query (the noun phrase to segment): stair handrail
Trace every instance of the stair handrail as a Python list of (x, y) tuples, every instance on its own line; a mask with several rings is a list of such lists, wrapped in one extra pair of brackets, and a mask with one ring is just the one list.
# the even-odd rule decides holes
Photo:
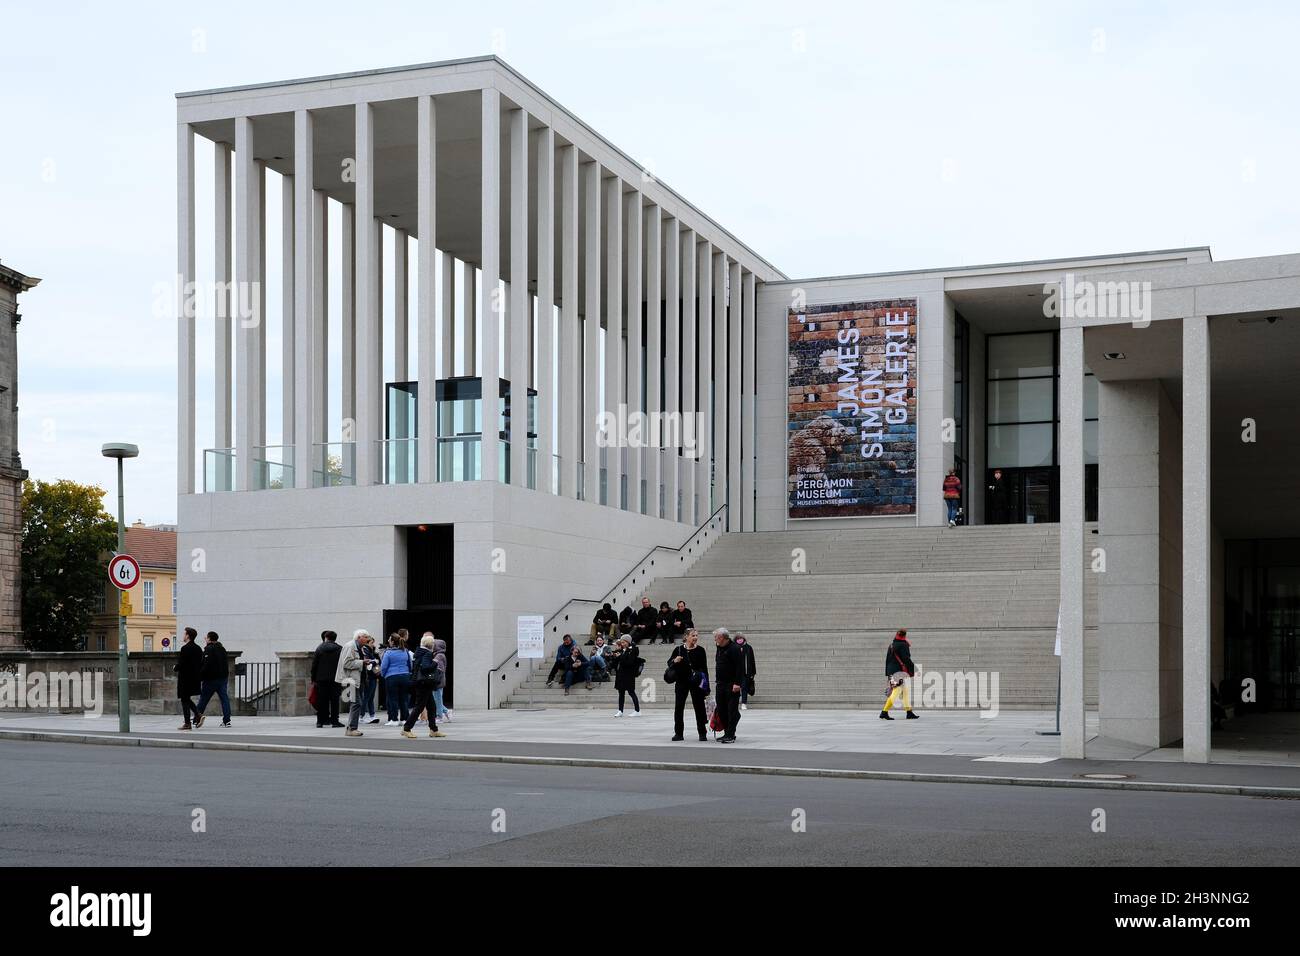
[[(676, 548), (659, 545), (647, 552), (624, 577), (600, 598), (594, 599), (571, 597), (553, 614), (544, 621), (544, 647), (548, 628), (574, 604), (603, 604), (627, 585), (635, 581), (637, 576), (645, 570), (645, 564), (661, 552), (679, 555), (699, 535), (703, 534), (706, 541), (709, 537), (711, 526), (721, 522), (720, 515), (728, 509), (725, 501)], [(491, 681), (492, 675), (504, 669), (512, 660), (516, 660), (515, 667), (519, 666), (516, 649), (507, 658), (487, 672), (487, 708), (492, 710)], [(695, 554), (696, 561), (707, 548), (702, 547), (699, 554)], [(530, 661), (530, 674), (533, 666)]]

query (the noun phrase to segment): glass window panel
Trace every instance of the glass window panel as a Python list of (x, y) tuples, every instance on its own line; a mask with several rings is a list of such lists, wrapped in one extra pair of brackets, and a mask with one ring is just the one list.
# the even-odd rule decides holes
[(1053, 417), (1053, 378), (1039, 379), (993, 381), (989, 383), (988, 419), (990, 423), (1012, 423), (1030, 421), (1051, 421)]
[(1052, 462), (1053, 424), (1037, 424), (1033, 425), (997, 425), (988, 427), (988, 468), (1003, 468), (1049, 466)]
[(1045, 333), (1002, 335), (989, 336), (987, 340), (989, 379), (1053, 375), (1055, 371), (1054, 361), (1053, 334)]

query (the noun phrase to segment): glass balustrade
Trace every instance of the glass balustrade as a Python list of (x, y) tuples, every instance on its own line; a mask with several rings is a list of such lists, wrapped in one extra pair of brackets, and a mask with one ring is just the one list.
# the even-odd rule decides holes
[(350, 485), (356, 484), (356, 442), (335, 442), (333, 443), (315, 443), (312, 448), (313, 487), (328, 487)]
[(227, 492), (234, 490), (235, 460), (235, 450), (231, 448), (204, 449), (204, 493)]
[(418, 467), (418, 438), (398, 438), (379, 441), (378, 444), (383, 471), (383, 483), (388, 484), (405, 484), (419, 482)]
[(253, 487), (258, 490), (275, 490), (294, 487), (293, 446), (282, 445), (280, 446), (254, 446), (252, 450), (253, 456)]

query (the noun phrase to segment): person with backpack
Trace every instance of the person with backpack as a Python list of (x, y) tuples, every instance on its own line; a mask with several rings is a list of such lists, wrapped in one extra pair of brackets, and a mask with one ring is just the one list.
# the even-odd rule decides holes
[(432, 634), (426, 632), (421, 639), (412, 661), (412, 674), (413, 700), (401, 733), (406, 738), (417, 739), (412, 729), (421, 711), (426, 711), (430, 737), (440, 738), (448, 736), (438, 729), (436, 707), (433, 698), (434, 691), (445, 684), (445, 674), (434, 657), (435, 639)]
[(643, 666), (643, 662), (635, 645), (626, 638), (620, 638), (617, 643), (620, 648), (615, 667), (615, 688), (618, 693), (618, 708), (614, 716), (619, 717), (624, 716), (625, 695), (630, 695), (634, 708), (633, 716), (640, 716), (640, 709), (635, 684)]
[(956, 468), (951, 468), (942, 483), (943, 497), (947, 511), (948, 527), (955, 527), (960, 506), (961, 490), (961, 481), (957, 474)]
[(747, 711), (747, 698), (755, 693), (755, 686), (756, 666), (754, 653), (752, 645), (744, 634), (736, 633), (735, 642), (741, 649), (744, 660), (745, 681), (741, 684), (740, 705), (740, 711)]
[(205, 709), (214, 693), (218, 696), (222, 710), (222, 727), (227, 728), (231, 727), (231, 709), (228, 691), (229, 664), (226, 650), (220, 642), (217, 632), (209, 631), (206, 635), (206, 643), (204, 647), (200, 672), (201, 682), (201, 693), (193, 716), (193, 728), (201, 727), (205, 719)]
[(886, 720), (893, 720), (889, 713), (890, 708), (901, 699), (908, 719), (919, 719), (919, 715), (914, 713), (911, 706), (909, 684), (914, 672), (914, 666), (910, 652), (910, 644), (907, 638), (906, 628), (898, 630), (886, 653), (885, 671), (888, 683), (889, 695), (878, 718)]
[(705, 700), (708, 694), (708, 662), (706, 650), (698, 646), (699, 635), (697, 630), (693, 628), (687, 631), (683, 644), (675, 648), (669, 658), (665, 680), (671, 675), (675, 693), (674, 708), (674, 741), (684, 741), (684, 707), (688, 696), (692, 702), (698, 735), (701, 741), (707, 741), (707, 732)]
[(390, 637), (389, 646), (382, 655), (380, 675), (385, 685), (385, 697), (388, 719), (386, 726), (397, 726), (405, 723), (408, 715), (407, 700), (411, 684), (410, 673), (413, 654), (406, 649), (400, 634), (394, 634)]

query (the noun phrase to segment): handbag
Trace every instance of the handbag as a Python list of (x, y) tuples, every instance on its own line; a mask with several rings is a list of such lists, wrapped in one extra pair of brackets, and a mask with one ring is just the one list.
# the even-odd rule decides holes
[(318, 705), (317, 687), (315, 683), (313, 682), (310, 687), (308, 695), (308, 705), (315, 709)]

